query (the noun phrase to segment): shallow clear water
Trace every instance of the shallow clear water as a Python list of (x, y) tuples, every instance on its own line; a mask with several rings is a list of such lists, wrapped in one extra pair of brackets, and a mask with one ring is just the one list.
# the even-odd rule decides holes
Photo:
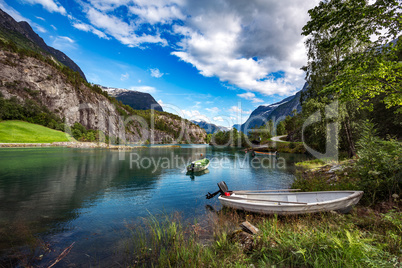
[[(16, 245), (32, 234), (49, 244), (53, 252), (46, 255), (40, 264), (47, 264), (74, 241), (74, 248), (59, 265), (63, 267), (73, 263), (84, 266), (94, 263), (101, 263), (105, 264), (116, 256), (126, 237), (124, 233), (127, 224), (140, 224), (141, 218), (153, 215), (169, 214), (178, 211), (183, 219), (192, 221), (206, 215), (206, 205), (212, 205), (217, 209), (221, 208), (217, 199), (206, 200), (205, 195), (218, 189), (216, 183), (224, 179), (230, 190), (249, 189), (280, 189), (289, 187), (294, 178), (294, 163), (305, 159), (304, 155), (281, 154), (279, 159), (250, 158), (243, 152), (237, 149), (223, 150), (213, 149), (208, 146), (186, 146), (182, 148), (144, 148), (131, 151), (115, 151), (98, 149), (45, 148), (0, 149), (0, 234), (7, 234), (7, 238), (0, 238), (0, 250), (4, 257), (11, 245)], [(212, 161), (206, 173), (192, 176), (186, 174), (185, 169), (188, 162), (206, 156)]]

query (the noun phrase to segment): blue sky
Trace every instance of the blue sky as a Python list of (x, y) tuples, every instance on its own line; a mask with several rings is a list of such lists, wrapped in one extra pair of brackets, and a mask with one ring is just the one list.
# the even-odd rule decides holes
[(150, 93), (166, 110), (180, 115), (188, 119), (200, 119), (220, 125), (229, 126), (246, 121), (250, 113), (260, 105), (271, 104), (293, 94), (302, 88), (305, 75), (300, 69), (307, 61), (301, 29), (308, 19), (308, 10), (318, 4), (317, 0), (269, 0), (263, 1), (251, 0), (71, 0), (0, 0), (0, 7), (18, 21), (24, 20), (29, 22), (35, 31), (50, 45), (64, 52), (80, 66), (89, 82), (111, 87), (131, 89)]

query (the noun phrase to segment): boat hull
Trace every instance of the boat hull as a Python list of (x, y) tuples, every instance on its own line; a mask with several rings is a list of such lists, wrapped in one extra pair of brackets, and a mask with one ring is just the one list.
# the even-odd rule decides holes
[[(198, 162), (200, 161), (195, 161), (191, 164), (187, 166), (187, 172), (199, 172), (207, 169), (210, 163), (210, 162), (208, 159), (206, 164), (198, 165), (195, 164)], [(192, 165), (193, 164), (195, 165)]]
[(188, 166), (187, 168), (187, 172), (194, 172), (194, 173), (203, 171), (207, 169), (209, 165), (209, 162), (207, 165), (200, 167), (194, 167), (192, 170), (192, 168)]
[(345, 213), (349, 211), (352, 207), (358, 203), (363, 193), (362, 191), (328, 191), (326, 192), (281, 193), (269, 194), (259, 194), (242, 192), (242, 194), (233, 194), (229, 197), (225, 196), (220, 196), (219, 199), (223, 206), (229, 207), (250, 212), (265, 214), (277, 214), (281, 215), (298, 214), (313, 213), (327, 211), (337, 211)]

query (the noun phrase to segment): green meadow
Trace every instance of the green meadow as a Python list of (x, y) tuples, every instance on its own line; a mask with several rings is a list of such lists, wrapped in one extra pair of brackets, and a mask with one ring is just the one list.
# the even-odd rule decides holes
[(13, 120), (9, 121), (4, 121), (0, 122), (0, 143), (40, 143), (63, 142), (67, 142), (71, 140), (70, 136), (64, 132), (58, 131), (39, 125), (21, 121), (16, 121)]

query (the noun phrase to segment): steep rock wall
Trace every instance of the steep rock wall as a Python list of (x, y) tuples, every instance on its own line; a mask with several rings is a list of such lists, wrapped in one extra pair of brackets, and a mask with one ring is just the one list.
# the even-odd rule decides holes
[[(61, 118), (65, 118), (65, 122), (71, 126), (77, 121), (89, 129), (99, 130), (108, 135), (132, 142), (148, 141), (158, 143), (174, 140), (174, 136), (167, 131), (152, 129), (140, 119), (128, 120), (121, 117), (115, 105), (104, 96), (95, 92), (88, 87), (82, 84), (74, 85), (68, 81), (65, 75), (52, 66), (35, 58), (21, 56), (17, 54), (6, 51), (0, 50), (0, 91), (5, 98), (17, 97), (21, 101), (25, 101), (29, 99), (35, 100), (44, 105), (52, 112)], [(178, 120), (173, 119), (166, 116), (157, 116), (155, 120), (161, 120), (170, 121), (173, 131), (183, 131), (185, 137), (192, 138), (191, 141), (197, 143), (204, 143), (205, 131), (191, 124), (183, 124)]]

